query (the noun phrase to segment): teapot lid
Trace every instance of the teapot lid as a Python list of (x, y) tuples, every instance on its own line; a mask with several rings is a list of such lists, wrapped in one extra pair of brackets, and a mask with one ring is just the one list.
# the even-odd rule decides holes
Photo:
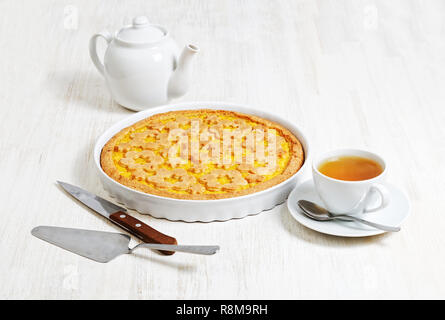
[(156, 42), (160, 40), (165, 37), (167, 33), (164, 29), (159, 26), (154, 25), (150, 24), (148, 18), (145, 16), (138, 16), (133, 19), (132, 24), (123, 28), (117, 33), (116, 37), (120, 40), (124, 42), (135, 43), (139, 44)]

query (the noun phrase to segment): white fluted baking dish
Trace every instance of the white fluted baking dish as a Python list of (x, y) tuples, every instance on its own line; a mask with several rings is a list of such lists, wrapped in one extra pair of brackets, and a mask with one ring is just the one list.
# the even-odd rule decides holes
[[(115, 124), (100, 136), (94, 147), (94, 161), (103, 185), (106, 191), (121, 204), (130, 209), (136, 210), (142, 214), (147, 214), (159, 218), (164, 218), (175, 221), (180, 220), (190, 222), (199, 221), (204, 222), (228, 220), (234, 218), (241, 218), (252, 214), (256, 214), (264, 210), (270, 209), (286, 200), (290, 192), (300, 181), (309, 164), (310, 151), (307, 139), (299, 128), (294, 124), (275, 115), (237, 104), (218, 102), (190, 102), (186, 103), (171, 104), (142, 111), (132, 115)], [(156, 114), (176, 110), (190, 110), (192, 109), (213, 109), (235, 111), (254, 115), (277, 122), (291, 131), (300, 141), (304, 149), (305, 161), (299, 171), (283, 182), (263, 191), (238, 197), (212, 200), (187, 200), (170, 198), (144, 193), (125, 186), (110, 178), (102, 169), (100, 163), (100, 157), (102, 148), (116, 133), (140, 120)]]

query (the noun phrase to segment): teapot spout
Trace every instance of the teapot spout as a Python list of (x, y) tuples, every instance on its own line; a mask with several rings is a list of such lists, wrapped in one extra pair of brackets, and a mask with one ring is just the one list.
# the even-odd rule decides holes
[(191, 44), (185, 46), (180, 55), (178, 60), (176, 69), (171, 76), (169, 80), (168, 89), (168, 98), (170, 99), (177, 98), (183, 95), (187, 92), (189, 86), (191, 69), (191, 62), (194, 56), (199, 52), (199, 48)]

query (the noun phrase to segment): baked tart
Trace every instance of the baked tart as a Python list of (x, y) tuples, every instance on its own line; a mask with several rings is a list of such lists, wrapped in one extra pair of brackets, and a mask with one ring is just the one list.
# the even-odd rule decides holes
[(108, 176), (126, 186), (149, 194), (178, 199), (209, 200), (235, 197), (249, 194), (267, 189), (282, 182), (297, 172), (304, 163), (304, 153), (301, 143), (289, 130), (274, 122), (256, 116), (224, 110), (199, 109), (174, 111), (154, 115), (138, 122), (122, 130), (106, 143), (101, 152), (101, 167)]

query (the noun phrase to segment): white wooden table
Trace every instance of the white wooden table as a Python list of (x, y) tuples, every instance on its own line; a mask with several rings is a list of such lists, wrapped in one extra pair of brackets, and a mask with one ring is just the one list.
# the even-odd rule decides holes
[[(6, 0), (0, 2), (0, 165), (1, 170), (0, 199), (2, 209), (0, 227), (0, 298), (115, 298), (146, 299), (183, 298), (445, 298), (445, 197), (445, 107), (445, 3), (441, 1), (245, 1), (164, 1), (24, 1)], [(181, 44), (195, 43), (202, 48), (193, 71), (194, 83), (189, 93), (178, 101), (217, 100), (248, 104), (264, 110), (272, 110), (305, 128), (315, 152), (341, 147), (365, 147), (386, 155), (390, 166), (389, 181), (402, 187), (412, 200), (412, 212), (400, 233), (359, 239), (346, 239), (323, 235), (303, 227), (292, 219), (285, 205), (246, 219), (215, 223), (193, 223), (171, 222), (133, 213), (142, 220), (185, 243), (221, 244), (222, 249), (217, 255), (209, 257), (182, 254), (166, 257), (147, 250), (131, 256), (122, 256), (108, 264), (99, 264), (50, 245), (31, 236), (29, 231), (36, 225), (52, 225), (111, 231), (121, 231), (74, 201), (55, 185), (57, 179), (68, 181), (106, 197), (95, 171), (92, 158), (92, 148), (96, 138), (111, 125), (131, 113), (112, 101), (103, 81), (91, 62), (88, 53), (89, 36), (104, 29), (114, 30), (137, 14), (146, 14), (152, 22), (164, 25)]]

